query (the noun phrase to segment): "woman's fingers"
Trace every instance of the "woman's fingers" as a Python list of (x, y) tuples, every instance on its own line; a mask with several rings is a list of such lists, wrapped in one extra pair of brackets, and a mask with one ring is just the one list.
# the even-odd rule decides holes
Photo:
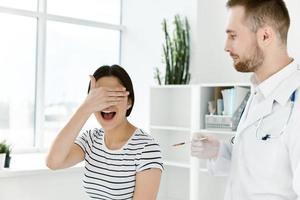
[(106, 99), (106, 102), (121, 102), (126, 100), (126, 97), (124, 96), (115, 96), (111, 97), (107, 97)]
[(124, 87), (113, 87), (115, 88), (107, 87), (102, 87), (96, 88), (96, 80), (94, 76), (93, 75), (89, 75), (90, 79), (90, 89), (103, 90), (107, 92), (108, 92), (109, 96), (125, 96), (129, 95), (129, 92), (125, 90), (127, 89)]
[(126, 91), (126, 88), (124, 87), (117, 87), (113, 88), (107, 88), (106, 87), (107, 91), (112, 92), (118, 91), (122, 92)]
[(111, 97), (127, 97), (129, 94), (129, 92), (127, 91), (108, 91), (108, 96)]
[(102, 87), (97, 87), (99, 88), (94, 88), (95, 92), (100, 95), (101, 93), (102, 95), (100, 96), (113, 97), (127, 97), (129, 95), (129, 91), (126, 91), (126, 89), (123, 89), (119, 87), (114, 88)]
[(118, 105), (118, 104), (126, 101), (129, 94), (125, 87), (121, 86), (115, 87), (97, 87), (96, 84), (96, 80), (94, 76), (90, 75), (90, 91), (88, 96), (86, 100), (86, 105), (88, 105), (87, 109), (91, 109), (94, 113), (96, 111), (100, 111), (108, 107)]

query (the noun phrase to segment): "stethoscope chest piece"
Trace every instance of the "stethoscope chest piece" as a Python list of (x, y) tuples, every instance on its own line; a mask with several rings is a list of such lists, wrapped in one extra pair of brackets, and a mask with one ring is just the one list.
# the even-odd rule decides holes
[(263, 133), (261, 126), (263, 124), (262, 122), (264, 121), (264, 117), (261, 118), (258, 123), (256, 127), (256, 132), (255, 130), (256, 138), (259, 140), (265, 141), (269, 139), (275, 138), (279, 138), (285, 131), (289, 122), (293, 112), (294, 104), (296, 96), (296, 91), (295, 91), (291, 94), (290, 99), (291, 103), (289, 104), (291, 105), (290, 108), (289, 114), (288, 114), (286, 123), (284, 125), (280, 131), (277, 132), (280, 134), (277, 134)]

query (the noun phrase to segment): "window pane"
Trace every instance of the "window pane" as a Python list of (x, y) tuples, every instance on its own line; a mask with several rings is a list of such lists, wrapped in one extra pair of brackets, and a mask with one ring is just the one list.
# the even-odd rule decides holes
[(35, 11), (37, 10), (37, 0), (0, 0), (0, 6), (15, 8), (20, 9)]
[[(120, 32), (116, 31), (77, 25), (49, 21), (47, 27), (48, 27), (47, 38), (47, 54), (45, 100), (46, 105), (45, 116), (45, 138), (44, 142), (47, 147), (52, 141), (58, 132), (64, 125), (70, 117), (74, 111), (82, 102), (86, 96), (88, 87), (89, 77), (88, 75), (93, 73), (100, 65), (118, 63), (119, 53), (119, 42)], [(91, 120), (90, 124), (94, 124), (95, 121)]]
[(79, 18), (90, 20), (103, 22), (107, 23), (120, 24), (120, 0), (76, 0), (78, 1), (70, 0), (48, 0), (47, 5), (48, 13), (51, 14), (66, 16), (70, 17)]
[(15, 146), (25, 148), (33, 145), (33, 138), (34, 134), (33, 130), (34, 122), (34, 106), (35, 76), (36, 32), (36, 19), (19, 16), (0, 14), (0, 25), (1, 29), (0, 46), (0, 53), (1, 57), (0, 62), (0, 89), (1, 93), (0, 98), (0, 140), (6, 139)]

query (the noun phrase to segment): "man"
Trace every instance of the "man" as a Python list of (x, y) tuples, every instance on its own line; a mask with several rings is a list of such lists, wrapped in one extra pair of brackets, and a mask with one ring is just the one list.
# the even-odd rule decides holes
[[(212, 136), (208, 135), (195, 137), (192, 142), (191, 149), (192, 156), (208, 160), (208, 169), (215, 175), (229, 174), (228, 184), (225, 195), (225, 200), (300, 200), (300, 94), (300, 66), (287, 54), (287, 38), (290, 22), (288, 10), (283, 0), (228, 0), (227, 6), (230, 12), (229, 22), (226, 32), (228, 36), (224, 50), (229, 53), (233, 60), (236, 70), (242, 72), (253, 72), (252, 78), (253, 90), (249, 99), (238, 127), (236, 136), (231, 144), (219, 141)], [(207, 140), (199, 140), (205, 136)]]

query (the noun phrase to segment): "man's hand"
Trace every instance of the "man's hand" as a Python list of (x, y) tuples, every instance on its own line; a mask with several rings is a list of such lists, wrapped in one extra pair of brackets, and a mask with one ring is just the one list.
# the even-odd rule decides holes
[(220, 143), (218, 139), (210, 135), (207, 135), (195, 133), (191, 143), (191, 155), (200, 159), (204, 159), (215, 158), (217, 157), (219, 151)]

